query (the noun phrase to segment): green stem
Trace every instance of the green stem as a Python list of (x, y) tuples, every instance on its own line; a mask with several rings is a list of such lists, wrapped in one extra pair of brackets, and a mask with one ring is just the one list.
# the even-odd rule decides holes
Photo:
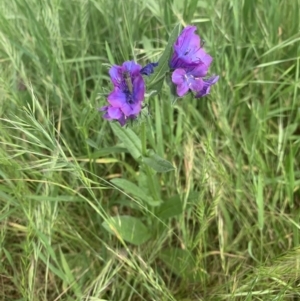
[[(157, 193), (156, 188), (154, 177), (152, 173), (152, 169), (147, 165), (143, 163), (149, 183), (149, 187), (151, 194), (154, 199), (154, 200), (158, 201), (160, 198), (159, 199), (159, 194)], [(146, 137), (146, 123), (144, 120), (141, 125), (141, 133), (140, 131), (141, 142), (142, 154), (143, 156), (147, 156)]]
[(147, 155), (146, 140), (146, 125), (144, 120), (141, 125), (141, 143), (142, 151), (142, 155), (145, 156)]
[(150, 190), (151, 194), (155, 201), (159, 201), (160, 199), (159, 194), (157, 192), (155, 183), (154, 176), (150, 167), (145, 164), (144, 165), (147, 176)]

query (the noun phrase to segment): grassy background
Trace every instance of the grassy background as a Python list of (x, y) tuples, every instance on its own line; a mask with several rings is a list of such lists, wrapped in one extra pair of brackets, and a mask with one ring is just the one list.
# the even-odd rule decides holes
[[(164, 300), (300, 300), (299, 274), (300, 260), (299, 236), (300, 184), (299, 72), (300, 60), (300, 1), (270, 0), (241, 1), (151, 0), (144, 1), (94, 0), (2, 0), (0, 6), (0, 143), (0, 300), (87, 300), (91, 301)], [(151, 100), (152, 126), (149, 130), (150, 143), (157, 153), (176, 164), (177, 170), (164, 175), (161, 179), (165, 200), (179, 194), (185, 213), (167, 221), (162, 230), (153, 234), (153, 238), (140, 247), (123, 245), (100, 225), (109, 216), (119, 214), (138, 216), (149, 226), (161, 221), (143, 208), (137, 210), (138, 200), (132, 200), (109, 184), (109, 179), (123, 177), (134, 182), (138, 181), (137, 166), (128, 155), (111, 148), (118, 143), (107, 121), (95, 110), (106, 103), (102, 94), (110, 91), (107, 63), (121, 64), (124, 60), (137, 59), (142, 63), (158, 60), (172, 29), (177, 22), (197, 25), (200, 36), (206, 40), (205, 48), (215, 58), (210, 71), (220, 75), (220, 80), (213, 88), (210, 96), (197, 100), (186, 97), (170, 107), (167, 86), (162, 96)], [(193, 264), (177, 271), (174, 263), (167, 264), (159, 254), (171, 247), (176, 247), (193, 256)], [(196, 270), (198, 279), (189, 277)]]

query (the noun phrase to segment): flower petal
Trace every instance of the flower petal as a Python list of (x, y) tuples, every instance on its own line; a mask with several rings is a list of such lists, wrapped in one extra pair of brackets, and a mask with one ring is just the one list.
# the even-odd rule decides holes
[(219, 77), (220, 76), (211, 76), (211, 77), (203, 81), (203, 88), (197, 93), (195, 97), (198, 98), (205, 96), (208, 94), (209, 94), (211, 85), (215, 84), (218, 81)]
[(122, 107), (125, 102), (126, 104), (126, 95), (123, 91), (118, 88), (115, 88), (109, 95), (107, 99), (110, 104), (115, 107), (119, 107), (118, 108)]
[(133, 115), (135, 116), (139, 114), (141, 110), (141, 102), (137, 102), (132, 104), (126, 103), (120, 108), (122, 112), (123, 112), (126, 117)]
[(158, 66), (158, 62), (154, 63), (150, 63), (146, 65), (146, 66), (142, 68), (140, 72), (141, 74), (146, 75), (148, 76), (154, 72), (154, 67), (157, 67)]
[(182, 97), (183, 96), (189, 91), (189, 87), (187, 82), (183, 82), (182, 84), (177, 85), (176, 91), (178, 95), (178, 96)]
[(111, 67), (109, 71), (109, 74), (114, 85), (115, 86), (119, 87), (122, 82), (123, 78), (122, 77), (122, 67), (120, 66), (115, 65)]
[(177, 39), (174, 45), (174, 50), (179, 53), (185, 54), (190, 48), (199, 48), (200, 46), (200, 37), (193, 33), (197, 30), (196, 26), (191, 26), (189, 25), (185, 27)]
[(125, 118), (124, 113), (118, 120), (118, 121), (122, 127), (125, 125), (126, 121), (126, 116)]
[(194, 26), (187, 26), (181, 33), (177, 39), (174, 45), (174, 52), (171, 59), (170, 64), (171, 69), (182, 68), (186, 68), (190, 67), (195, 66), (200, 63), (201, 63), (209, 67), (212, 61), (212, 57), (206, 53), (204, 49), (201, 46), (200, 41), (200, 37), (194, 33), (197, 27)]
[(201, 62), (207, 66), (208, 67), (209, 67), (213, 59), (212, 58), (209, 54), (207, 54), (201, 47), (201, 51), (199, 51), (197, 52), (197, 56)]
[(107, 110), (105, 114), (103, 116), (104, 119), (111, 120), (116, 120), (121, 124), (119, 125), (124, 126), (126, 122), (126, 118), (125, 116), (119, 108), (116, 108), (111, 106), (107, 106), (106, 108)]
[(133, 61), (125, 61), (122, 65), (122, 69), (123, 71), (127, 71), (129, 72), (131, 76), (138, 74), (142, 68), (140, 64), (138, 64)]
[(188, 92), (188, 90), (191, 90), (195, 92), (199, 92), (202, 90), (204, 83), (202, 77), (195, 77), (194, 74), (185, 70), (180, 68), (175, 70), (172, 75), (172, 81), (176, 86), (177, 84), (177, 95), (182, 96)]
[(133, 79), (133, 99), (134, 103), (138, 102), (142, 102), (144, 100), (145, 90), (145, 83), (143, 78), (140, 73)]
[(212, 57), (205, 52), (202, 48), (197, 48), (193, 49), (190, 49), (188, 53), (187, 51), (186, 54), (179, 53), (175, 53), (172, 58), (171, 63), (174, 67), (172, 68), (185, 67), (192, 67), (196, 66), (201, 63), (204, 64), (208, 67), (209, 67), (212, 61)]
[(209, 67), (204, 64), (201, 63), (197, 65), (192, 67), (187, 68), (187, 73), (191, 74), (195, 77), (202, 77), (206, 76)]
[(177, 85), (179, 85), (183, 83), (186, 79), (185, 80), (186, 75), (186, 71), (184, 69), (180, 68), (178, 69), (176, 69), (172, 74), (172, 82)]
[(190, 79), (189, 79), (188, 83), (189, 87), (192, 91), (197, 92), (201, 91), (202, 87), (203, 89), (204, 82), (203, 84), (203, 79), (201, 78), (192, 78)]
[(118, 119), (122, 117), (122, 113), (120, 109), (118, 108), (117, 108), (110, 106), (107, 111), (108, 115), (109, 115), (110, 119)]

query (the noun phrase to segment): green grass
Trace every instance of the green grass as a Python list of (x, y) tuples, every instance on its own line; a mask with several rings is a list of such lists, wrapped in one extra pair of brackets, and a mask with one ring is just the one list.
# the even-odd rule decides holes
[[(0, 6), (0, 272), (0, 297), (4, 301), (21, 300), (86, 300), (90, 301), (167, 300), (191, 301), (196, 300), (300, 300), (300, 295), (300, 204), (300, 105), (300, 35), (299, 31), (300, 1), (268, 0), (263, 1), (129, 0), (76, 0), (72, 1), (48, 0), (2, 0)], [(159, 154), (176, 165), (176, 170), (157, 177), (162, 187), (161, 199), (177, 198), (183, 206), (183, 213), (164, 221), (150, 208), (110, 184), (110, 180), (121, 177), (135, 183), (142, 180), (138, 172), (138, 165), (120, 145), (109, 124), (96, 109), (107, 102), (101, 94), (111, 91), (107, 65), (135, 58), (141, 63), (158, 60), (172, 30), (176, 23), (197, 25), (200, 36), (206, 40), (205, 48), (215, 58), (210, 71), (221, 76), (208, 97), (198, 100), (187, 97), (178, 101), (171, 108), (167, 85), (163, 93), (150, 100), (151, 124), (147, 132), (149, 145)], [(152, 238), (140, 246), (123, 243), (104, 229), (101, 223), (118, 214), (139, 217), (145, 225), (153, 229)], [(178, 252), (175, 263), (170, 256), (175, 247)]]

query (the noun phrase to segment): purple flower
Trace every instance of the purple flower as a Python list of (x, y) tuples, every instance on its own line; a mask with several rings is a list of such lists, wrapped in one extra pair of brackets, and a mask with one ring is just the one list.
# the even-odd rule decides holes
[(172, 82), (178, 87), (176, 88), (178, 96), (182, 97), (184, 95), (190, 90), (196, 93), (196, 97), (201, 97), (207, 95), (210, 90), (210, 86), (216, 83), (220, 77), (216, 76), (212, 76), (211, 78), (205, 79), (204, 78), (207, 74), (209, 68), (212, 61), (212, 57), (204, 51), (201, 45), (200, 37), (194, 33), (197, 27), (193, 26), (188, 26), (181, 32), (174, 45), (174, 52), (170, 61), (170, 68), (174, 70), (172, 74)]
[(195, 91), (197, 92), (201, 90), (203, 86), (203, 81), (201, 77), (194, 77), (192, 73), (188, 72), (187, 73), (185, 69), (179, 69), (175, 70), (172, 75), (172, 81), (177, 87), (176, 89), (178, 96), (182, 97), (184, 95), (190, 90)]
[(204, 83), (203, 82), (203, 78), (207, 73), (208, 67), (204, 64), (201, 63), (194, 67), (182, 68), (180, 68), (176, 69), (172, 74), (172, 81), (176, 86), (177, 84), (177, 93), (180, 97), (184, 95), (190, 90), (196, 92), (200, 92), (203, 87)]
[(158, 66), (158, 62), (154, 63), (150, 63), (146, 65), (146, 66), (141, 69), (140, 73), (144, 75), (147, 75), (148, 76), (154, 72), (154, 68)]
[(141, 72), (142, 66), (138, 64), (133, 61), (126, 61), (121, 66), (115, 65), (110, 68), (109, 73), (114, 87), (113, 91), (109, 94), (107, 99), (109, 103), (109, 105), (103, 107), (98, 110), (106, 112), (103, 117), (108, 120), (118, 120), (121, 126), (124, 126), (128, 118), (129, 119), (135, 119), (140, 112), (144, 98), (145, 90), (145, 85), (144, 80), (140, 72)]
[(170, 66), (173, 69), (185, 67), (198, 65), (200, 63), (205, 64), (208, 68), (212, 61), (212, 57), (205, 52), (201, 47), (200, 37), (194, 33), (198, 29), (194, 26), (187, 26), (181, 33), (177, 39), (174, 45), (174, 51), (173, 55), (171, 59)]

